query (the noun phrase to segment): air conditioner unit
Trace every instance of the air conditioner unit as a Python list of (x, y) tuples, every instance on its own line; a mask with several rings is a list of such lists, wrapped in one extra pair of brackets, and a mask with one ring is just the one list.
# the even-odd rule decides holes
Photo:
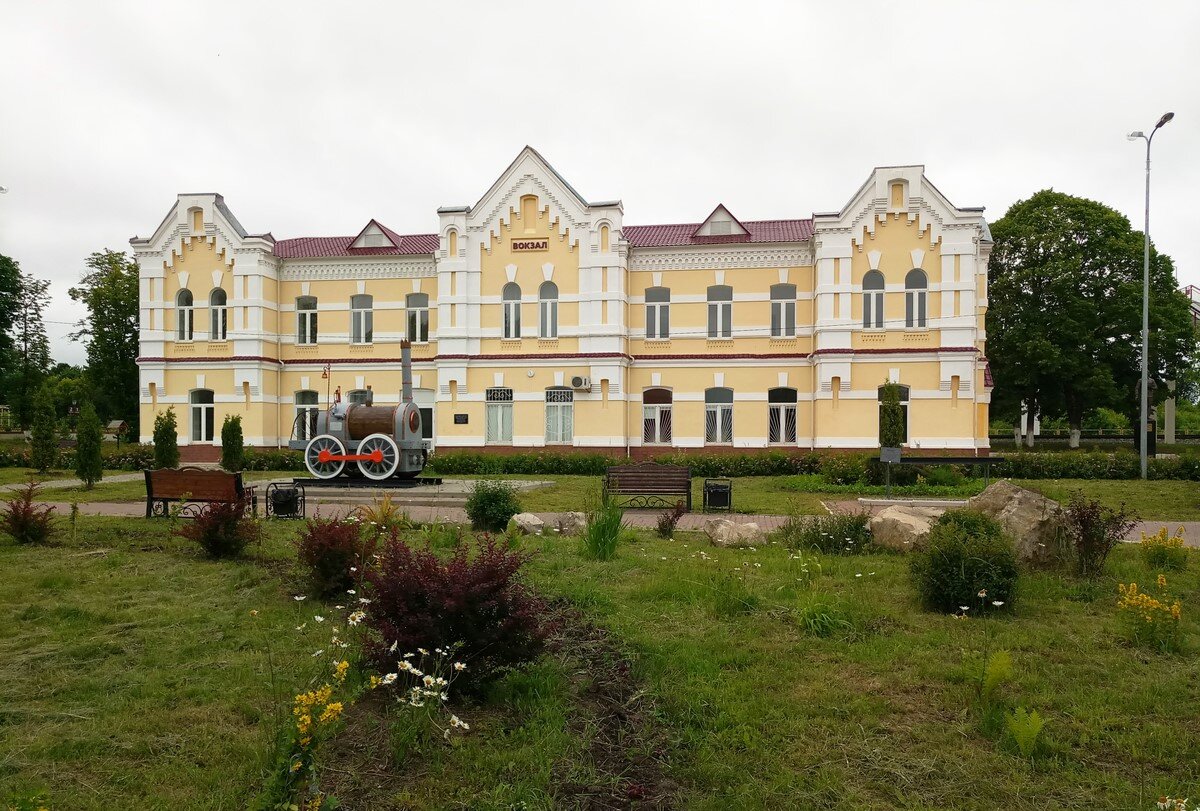
[(571, 388), (576, 390), (585, 391), (591, 391), (591, 381), (589, 377), (580, 376), (576, 375), (571, 378)]

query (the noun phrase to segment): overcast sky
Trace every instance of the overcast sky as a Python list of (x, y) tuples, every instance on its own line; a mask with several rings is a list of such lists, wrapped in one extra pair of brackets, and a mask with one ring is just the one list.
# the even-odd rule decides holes
[(180, 192), (219, 191), (246, 229), (285, 237), (356, 234), (371, 216), (403, 234), (435, 232), (437, 206), (474, 203), (525, 144), (532, 144), (589, 200), (623, 199), (627, 224), (700, 221), (720, 201), (741, 219), (804, 217), (842, 207), (875, 165), (923, 163), (928, 176), (957, 206), (985, 205), (989, 221), (1039, 189), (1050, 187), (1113, 205), (1141, 227), (1144, 148), (1123, 137), (1132, 129), (1149, 129), (1167, 109), (1178, 115), (1155, 139), (1152, 235), (1177, 264), (1181, 284), (1199, 283), (1197, 191), (1200, 187), (1200, 6), (1197, 2), (778, 2), (429, 3), (239, 2), (5, 2), (0, 3), (0, 186), (0, 251), (52, 283), (53, 305), (47, 316), (55, 359), (82, 363), (84, 350), (64, 337), (81, 311), (66, 295), (89, 253), (151, 234)]

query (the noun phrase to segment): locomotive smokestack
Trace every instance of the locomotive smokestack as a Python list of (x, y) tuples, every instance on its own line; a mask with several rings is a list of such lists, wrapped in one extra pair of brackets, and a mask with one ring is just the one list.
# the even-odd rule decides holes
[(411, 345), (409, 340), (402, 340), (401, 345), (402, 367), (402, 399), (404, 403), (409, 403), (413, 401), (412, 390)]

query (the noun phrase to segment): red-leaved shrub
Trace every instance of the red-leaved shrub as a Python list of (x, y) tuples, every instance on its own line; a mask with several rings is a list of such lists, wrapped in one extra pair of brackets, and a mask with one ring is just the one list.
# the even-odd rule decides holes
[(355, 586), (359, 579), (354, 569), (360, 574), (368, 567), (375, 545), (374, 537), (369, 533), (363, 533), (361, 521), (351, 517), (336, 517), (329, 519), (315, 517), (308, 520), (296, 541), (298, 560), (307, 568), (311, 587), (315, 594), (326, 597), (344, 593)]
[(428, 649), (458, 645), (454, 657), (468, 666), (459, 678), (460, 691), (474, 692), (506, 671), (533, 660), (541, 653), (549, 628), (543, 623), (544, 603), (521, 582), (519, 574), (529, 555), (514, 551), (489, 536), (482, 537), (472, 555), (466, 543), (458, 546), (450, 557), (442, 561), (429, 547), (414, 548), (393, 534), (383, 549), (378, 566), (366, 572), (372, 598), (366, 623), (375, 631), (367, 652), (381, 670), (393, 670), (399, 657), (420, 647)]
[(6, 503), (6, 508), (0, 512), (0, 530), (13, 537), (18, 544), (39, 544), (47, 542), (54, 532), (53, 517), (54, 508), (48, 505), (35, 505), (34, 501), (39, 489), (36, 482), (30, 481), (27, 485), (18, 490), (15, 496)]
[(248, 545), (259, 540), (261, 536), (261, 526), (250, 514), (250, 505), (247, 498), (232, 502), (215, 502), (205, 505), (194, 519), (186, 521), (176, 530), (176, 534), (200, 545), (209, 558), (236, 557)]

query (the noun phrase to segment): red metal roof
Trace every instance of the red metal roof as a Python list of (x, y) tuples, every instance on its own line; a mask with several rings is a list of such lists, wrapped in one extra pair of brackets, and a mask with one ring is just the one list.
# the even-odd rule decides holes
[(695, 236), (696, 232), (702, 223), (675, 224), (670, 225), (624, 226), (621, 232), (633, 248), (640, 248), (735, 243), (798, 242), (811, 240), (813, 233), (813, 223), (811, 219), (744, 221), (740, 223), (750, 235)]
[(325, 237), (305, 237), (281, 240), (275, 243), (274, 254), (284, 259), (305, 258), (366, 256), (383, 255), (410, 255), (431, 254), (439, 248), (438, 234), (400, 235), (381, 225), (380, 229), (400, 247), (391, 246), (350, 248), (357, 236)]

